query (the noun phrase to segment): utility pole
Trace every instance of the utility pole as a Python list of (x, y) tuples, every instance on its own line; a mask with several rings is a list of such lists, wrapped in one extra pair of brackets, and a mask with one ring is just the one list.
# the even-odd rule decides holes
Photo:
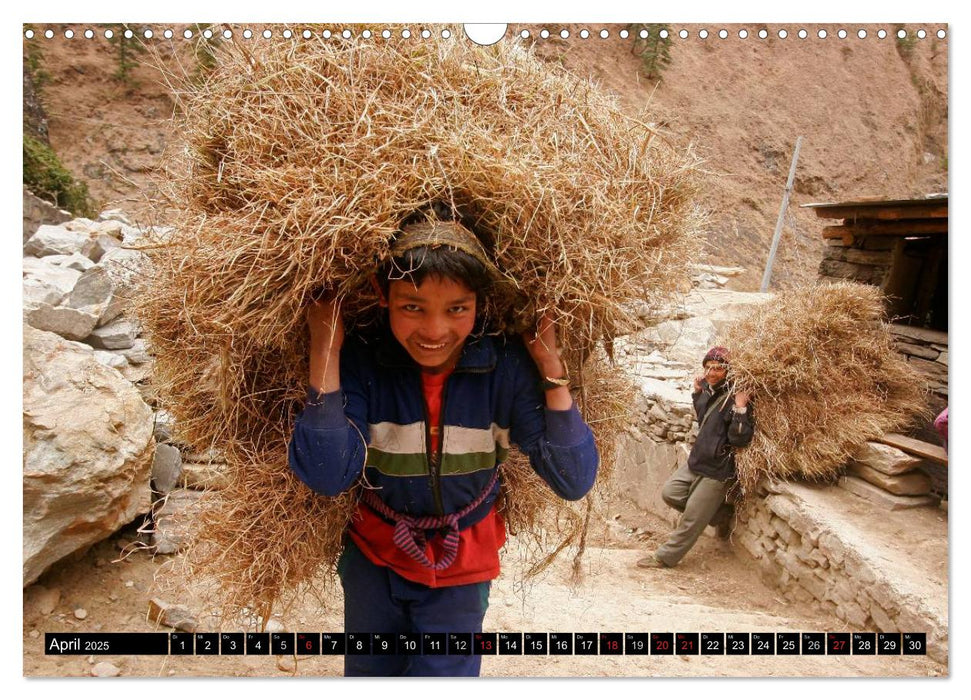
[(760, 292), (767, 292), (773, 265), (781, 236), (784, 220), (784, 216), (788, 206), (789, 198), (792, 187), (802, 139), (802, 135), (797, 139), (786, 186), (780, 208), (772, 242), (767, 262), (761, 283)]

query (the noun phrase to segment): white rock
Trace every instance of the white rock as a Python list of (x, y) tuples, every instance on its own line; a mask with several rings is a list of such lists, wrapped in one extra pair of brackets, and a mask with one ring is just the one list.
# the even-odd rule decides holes
[(100, 213), (98, 220), (102, 222), (107, 221), (115, 221), (125, 225), (131, 225), (131, 222), (122, 209), (112, 209), (110, 210), (106, 210)]
[(103, 661), (96, 664), (91, 671), (91, 675), (95, 677), (116, 677), (120, 675), (121, 671), (118, 667), (111, 663), (106, 661)]
[(118, 239), (108, 234), (102, 233), (93, 233), (82, 249), (82, 252), (87, 258), (96, 263), (101, 261), (107, 252), (119, 247), (121, 243)]
[[(82, 273), (70, 268), (66, 268), (50, 263), (45, 259), (30, 257), (23, 257), (23, 271), (25, 294), (27, 293), (28, 288), (48, 290), (48, 295), (52, 300), (56, 294), (58, 300), (47, 302), (53, 305), (58, 304), (70, 294)], [(39, 299), (39, 295), (32, 292), (33, 297)]]
[(95, 329), (84, 340), (93, 347), (111, 350), (133, 348), (138, 331), (134, 323), (125, 319), (117, 319), (107, 324)]
[(94, 221), (85, 217), (78, 217), (64, 224), (64, 227), (72, 231), (85, 232), (85, 233), (89, 232), (95, 223)]
[(78, 608), (73, 611), (74, 617), (79, 620), (84, 620), (88, 615), (87, 611), (83, 608)]
[(174, 417), (170, 413), (162, 408), (154, 413), (154, 436), (157, 442), (161, 443), (170, 441), (173, 435)]
[(89, 352), (80, 351), (54, 334), (25, 327), (23, 333), (23, 585), (34, 582), (53, 562), (103, 539), (150, 508), (149, 476), (154, 452), (151, 411), (135, 388), (115, 371), (101, 366)]
[(79, 253), (75, 253), (70, 255), (51, 255), (42, 259), (55, 265), (83, 272), (91, 268), (95, 264), (87, 257)]
[(265, 632), (270, 633), (281, 633), (286, 632), (286, 627), (282, 621), (272, 618), (267, 621)]
[(24, 246), (24, 254), (39, 257), (54, 255), (71, 255), (75, 253), (81, 253), (82, 248), (88, 239), (87, 233), (83, 231), (71, 230), (71, 221), (63, 225), (41, 225)]
[(179, 481), (182, 469), (182, 459), (178, 448), (165, 444), (158, 444), (152, 467), (152, 483), (156, 492), (163, 494), (167, 494), (175, 488)]
[(124, 356), (111, 351), (99, 350), (94, 350), (93, 355), (96, 360), (105, 366), (120, 370), (127, 366), (128, 362)]
[(125, 301), (115, 294), (114, 284), (105, 268), (100, 265), (96, 265), (81, 275), (64, 305), (73, 308), (82, 309), (94, 314), (98, 317), (97, 325), (102, 326), (116, 319), (125, 309)]
[(123, 348), (118, 351), (132, 364), (136, 365), (140, 365), (151, 361), (151, 356), (148, 351), (148, 342), (143, 338), (136, 338), (130, 348)]
[(27, 311), (26, 318), (30, 326), (39, 330), (51, 332), (70, 340), (81, 340), (86, 338), (94, 331), (98, 321), (98, 315), (72, 308), (41, 303)]
[(144, 254), (138, 251), (122, 247), (117, 247), (106, 252), (102, 257), (99, 262), (107, 271), (115, 288), (115, 294), (127, 300), (131, 298), (136, 284), (144, 272), (143, 268), (146, 260)]
[(57, 306), (66, 296), (64, 292), (36, 278), (25, 278), (23, 282), (23, 309), (26, 313), (42, 305)]
[(94, 224), (91, 230), (91, 235), (107, 235), (115, 239), (116, 241), (121, 242), (123, 235), (123, 223), (116, 220), (109, 220), (105, 221), (99, 221)]
[(59, 209), (51, 203), (35, 195), (24, 186), (23, 191), (23, 233), (22, 244), (26, 242), (36, 231), (41, 224), (59, 224), (68, 221), (72, 218), (71, 213)]
[(130, 245), (136, 243), (150, 232), (150, 229), (143, 229), (130, 225), (125, 225), (122, 229), (122, 241), (124, 245)]

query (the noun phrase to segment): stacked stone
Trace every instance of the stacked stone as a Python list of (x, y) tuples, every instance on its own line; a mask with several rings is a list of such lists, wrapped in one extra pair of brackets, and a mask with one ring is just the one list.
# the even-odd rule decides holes
[(657, 441), (663, 441), (673, 443), (687, 443), (692, 444), (697, 434), (697, 427), (694, 423), (694, 414), (692, 408), (683, 404), (671, 402), (659, 397), (642, 396), (642, 412), (640, 416), (642, 423), (642, 431), (649, 435)]
[(944, 332), (896, 324), (890, 324), (890, 331), (895, 337), (898, 351), (912, 364), (926, 376), (933, 397), (932, 408), (937, 412), (947, 405), (948, 399), (948, 334)]
[(176, 441), (171, 416), (159, 407), (151, 387), (151, 361), (149, 342), (125, 315), (142, 255), (132, 244), (147, 235), (163, 239), (166, 228), (137, 229), (119, 210), (103, 212), (96, 221), (84, 218), (65, 221), (63, 214), (33, 203), (25, 209), (25, 237), (23, 267), (24, 381), (24, 585), (28, 585), (59, 559), (105, 538), (144, 515), (154, 522), (139, 527), (153, 531), (150, 543), (158, 553), (173, 553), (186, 545), (191, 519), (203, 488), (218, 488), (225, 479), (218, 454), (193, 455), (190, 464), (183, 465), (182, 446)]
[[(939, 497), (932, 494), (933, 482), (928, 473), (929, 461), (908, 454), (897, 448), (880, 443), (868, 442), (856, 452), (847, 465), (847, 475), (841, 481), (841, 485), (856, 494), (886, 505), (892, 510), (936, 504)], [(885, 493), (876, 493), (877, 488)]]
[(927, 631), (928, 656), (943, 663), (947, 657), (947, 634), (946, 621), (939, 626), (918, 608), (903, 604), (904, 597), (895, 592), (886, 578), (878, 575), (871, 563), (864, 560), (853, 548), (846, 545), (837, 532), (830, 531), (814, 519), (807, 507), (784, 492), (771, 492), (769, 486), (739, 511), (732, 539), (753, 557), (765, 582), (779, 589), (785, 597), (796, 602), (815, 603), (824, 611), (844, 620), (856, 630), (874, 630), (886, 632)]
[(862, 240), (861, 247), (845, 246), (840, 238), (828, 239), (818, 271), (821, 280), (832, 282), (844, 282), (848, 280), (883, 287), (889, 276), (892, 265), (893, 250), (896, 240), (892, 237), (870, 236)]

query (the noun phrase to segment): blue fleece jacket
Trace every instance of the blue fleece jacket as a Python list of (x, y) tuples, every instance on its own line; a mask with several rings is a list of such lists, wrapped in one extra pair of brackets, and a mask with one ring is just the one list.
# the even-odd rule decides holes
[[(469, 338), (443, 392), (440, 459), (430, 463), (428, 455), (428, 429), (419, 367), (389, 332), (372, 339), (349, 337), (341, 351), (341, 390), (319, 395), (310, 390), (305, 408), (297, 418), (289, 448), (289, 462), (296, 475), (313, 490), (332, 496), (349, 489), (363, 474), (385, 503), (400, 513), (417, 516), (449, 514), (461, 510), (480, 494), (512, 444), (518, 446), (539, 476), (563, 499), (581, 499), (593, 485), (600, 459), (591, 432), (575, 406), (565, 411), (547, 410), (535, 365), (519, 338), (491, 337)], [(458, 523), (463, 530), (488, 514), (498, 492), (498, 484), (482, 504)]]

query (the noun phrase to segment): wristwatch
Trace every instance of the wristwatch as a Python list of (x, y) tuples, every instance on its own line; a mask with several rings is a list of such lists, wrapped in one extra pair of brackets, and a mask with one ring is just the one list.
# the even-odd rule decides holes
[(569, 385), (570, 378), (567, 374), (562, 377), (558, 378), (544, 377), (540, 384), (541, 390), (546, 391)]

